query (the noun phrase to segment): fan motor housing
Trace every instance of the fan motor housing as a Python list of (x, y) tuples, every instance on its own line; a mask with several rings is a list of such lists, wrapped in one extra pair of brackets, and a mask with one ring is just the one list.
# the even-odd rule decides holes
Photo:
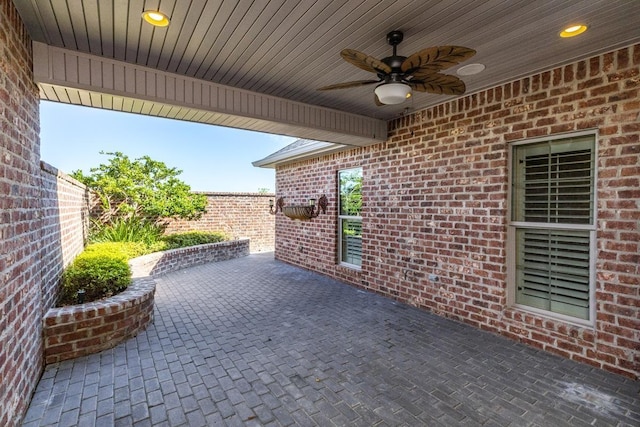
[(404, 61), (407, 58), (403, 56), (393, 55), (382, 59), (381, 61), (390, 66), (394, 72), (401, 72), (401, 66)]

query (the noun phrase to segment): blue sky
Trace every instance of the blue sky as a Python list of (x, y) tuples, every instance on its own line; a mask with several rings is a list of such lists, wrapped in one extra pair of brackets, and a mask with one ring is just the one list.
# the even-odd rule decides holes
[(259, 160), (293, 142), (294, 138), (215, 126), (113, 111), (42, 101), (40, 105), (41, 131), (41, 159), (66, 173), (80, 169), (87, 173), (91, 167), (108, 162), (109, 156), (99, 154), (100, 151), (112, 152), (121, 151), (132, 159), (146, 155), (184, 172), (178, 177), (196, 191), (227, 192), (256, 192), (261, 188), (268, 188), (270, 192), (275, 192), (275, 174), (273, 169), (254, 168), (251, 161)]

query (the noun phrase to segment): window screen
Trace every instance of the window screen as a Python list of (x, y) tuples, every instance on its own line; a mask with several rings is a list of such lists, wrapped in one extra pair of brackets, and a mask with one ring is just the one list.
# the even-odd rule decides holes
[(361, 266), (362, 252), (362, 219), (361, 215), (362, 205), (362, 168), (338, 171), (339, 193), (339, 247), (339, 259), (341, 263), (357, 266)]

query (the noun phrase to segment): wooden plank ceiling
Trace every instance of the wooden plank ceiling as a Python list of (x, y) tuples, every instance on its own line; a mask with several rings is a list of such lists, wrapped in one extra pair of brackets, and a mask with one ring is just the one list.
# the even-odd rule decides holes
[[(453, 97), (418, 93), (402, 105), (377, 107), (374, 103), (372, 86), (322, 92), (315, 90), (321, 86), (353, 80), (369, 79), (374, 76), (343, 61), (339, 54), (343, 48), (352, 48), (382, 59), (392, 53), (385, 36), (390, 30), (402, 30), (405, 36), (397, 51), (405, 56), (426, 47), (440, 45), (459, 45), (476, 49), (477, 55), (462, 65), (481, 62), (487, 69), (478, 75), (462, 77), (469, 93), (552, 67), (640, 41), (640, 1), (626, 0), (488, 0), (484, 1), (468, 0), (427, 1), (423, 0), (298, 0), (112, 0), (14, 0), (34, 40), (49, 45), (114, 60), (318, 107), (343, 111), (377, 119), (388, 120), (407, 112), (438, 104)], [(160, 10), (171, 18), (170, 26), (163, 28), (152, 27), (140, 18), (144, 9)], [(590, 28), (582, 36), (563, 40), (557, 35), (565, 25), (584, 21)], [(45, 99), (56, 93), (48, 86), (41, 91)], [(195, 121), (202, 113), (186, 113)], [(454, 75), (458, 66), (444, 71)], [(106, 102), (102, 96), (100, 102), (103, 109)], [(144, 109), (153, 110), (148, 104)]]

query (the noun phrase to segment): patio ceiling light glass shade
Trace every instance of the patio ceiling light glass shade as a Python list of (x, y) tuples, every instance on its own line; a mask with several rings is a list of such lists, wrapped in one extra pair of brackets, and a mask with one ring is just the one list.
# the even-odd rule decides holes
[(155, 26), (162, 27), (168, 26), (169, 22), (169, 18), (163, 13), (159, 11), (149, 10), (145, 10), (142, 14), (143, 19), (150, 24)]
[(375, 92), (380, 102), (388, 105), (399, 104), (403, 102), (410, 96), (411, 92), (411, 87), (403, 83), (386, 83), (376, 87)]
[(564, 38), (568, 38), (573, 37), (579, 35), (583, 33), (587, 30), (587, 26), (582, 24), (577, 24), (579, 25), (573, 25), (563, 29), (560, 33), (560, 37)]

